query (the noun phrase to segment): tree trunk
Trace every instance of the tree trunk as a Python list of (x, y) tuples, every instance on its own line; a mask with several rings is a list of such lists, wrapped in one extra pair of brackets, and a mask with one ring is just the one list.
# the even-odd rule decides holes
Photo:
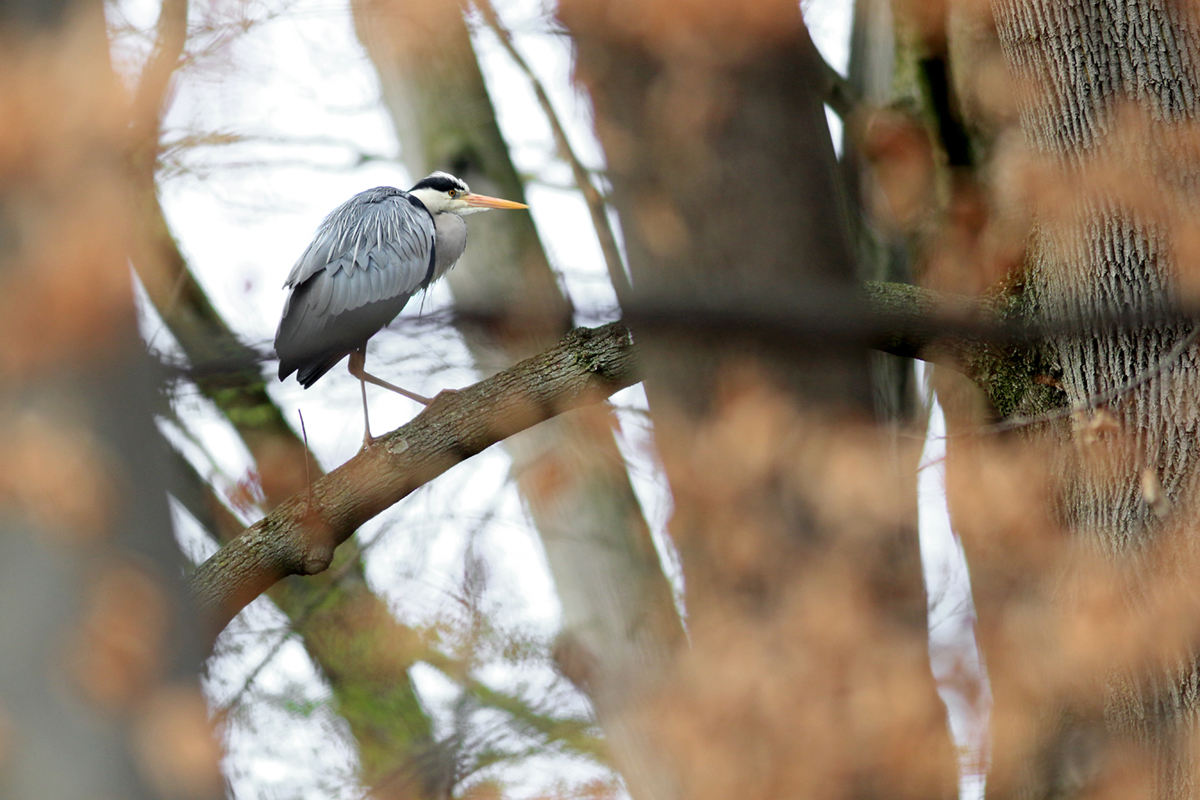
[[(634, 332), (643, 351), (656, 436), (676, 503), (671, 528), (685, 567), (690, 644), (639, 721), (656, 741), (656, 755), (673, 768), (675, 793), (688, 798), (809, 796), (954, 797), (957, 772), (941, 706), (928, 667), (923, 593), (915, 528), (896, 521), (913, 518), (895, 481), (889, 443), (872, 424), (867, 353), (860, 343), (826, 338), (783, 340), (704, 317), (714, 300), (745, 302), (748, 315), (785, 297), (850, 307), (856, 278), (835, 160), (819, 94), (821, 69), (794, 3), (694, 3), (650, 2), (624, 4), (571, 0), (559, 12), (578, 43), (578, 76), (592, 97), (634, 277)], [(694, 314), (666, 319), (652, 312), (664, 298), (696, 304)], [(874, 512), (839, 505), (862, 486), (882, 504)], [(857, 466), (842, 472), (840, 459), (851, 458)]]
[[(519, 487), (545, 548), (565, 616), (556, 652), (559, 668), (589, 696), (615, 761), (636, 797), (663, 797), (657, 766), (645, 759), (646, 745), (635, 736), (624, 719), (650, 677), (656, 674), (683, 634), (671, 593), (613, 435), (615, 420), (609, 408), (571, 412), (505, 442)], [(520, 199), (524, 193), (499, 130), (458, 4), (355, 3), (358, 32), (380, 73), (385, 99), (400, 138), (404, 159), (416, 176), (438, 169), (455, 173), (479, 192)], [(459, 327), (477, 367), (485, 375), (549, 345), (570, 325), (570, 309), (549, 266), (531, 218), (527, 214), (495, 213), (472, 216), (468, 251), (447, 278), (459, 310), (467, 314)]]
[[(1164, 0), (1084, 0), (1080, 2), (996, 0), (995, 18), (1006, 57), (1019, 83), (1008, 101), (1018, 100), (1026, 153), (1006, 152), (1008, 175), (1024, 170), (1024, 199), (1036, 209), (1037, 223), (1029, 234), (1021, 303), (1042, 318), (1094, 326), (1090, 335), (1050, 337), (1041, 353), (1050, 381), (1062, 390), (1064, 404), (1088, 410), (1028, 438), (1049, 450), (1057, 475), (1038, 469), (1012, 481), (1045, 481), (1044, 508), (1026, 517), (1023, 531), (1004, 527), (1003, 514), (986, 522), (961, 480), (957, 520), (968, 543), (995, 696), (993, 768), (987, 786), (989, 798), (1072, 796), (1099, 786), (1119, 786), (1127, 797), (1136, 785), (1158, 797), (1192, 797), (1197, 789), (1193, 763), (1197, 673), (1193, 642), (1165, 636), (1134, 659), (1121, 659), (1120, 642), (1162, 619), (1145, 616), (1149, 596), (1173, 581), (1186, 541), (1185, 518), (1196, 506), (1200, 375), (1195, 345), (1166, 359), (1190, 334), (1192, 325), (1157, 321), (1150, 310), (1178, 301), (1188, 280), (1198, 165), (1191, 128), (1197, 111), (1199, 31), (1189, 6)], [(1116, 595), (1116, 607), (1143, 613), (1136, 628), (1111, 631), (1086, 663), (1073, 647), (1101, 596)], [(1096, 393), (1147, 377), (1110, 403), (1096, 403)], [(1106, 326), (1106, 318), (1145, 313), (1147, 325)], [(1033, 608), (1041, 608), (1042, 629), (1015, 621)], [(988, 457), (994, 469), (1003, 457), (995, 448)]]
[(124, 94), (110, 66), (102, 3), (92, 2), (18, 2), (0, 5), (0, 95), (5, 131), (0, 156), (0, 445), (0, 635), (0, 795), (17, 800), (52, 797), (211, 798), (223, 797), (218, 758), (198, 680), (203, 657), (197, 623), (182, 578), (182, 559), (173, 539), (164, 478), (165, 454), (153, 425), (155, 374), (138, 336), (127, 260), (136, 240), (133, 197), (125, 165), (129, 143)]

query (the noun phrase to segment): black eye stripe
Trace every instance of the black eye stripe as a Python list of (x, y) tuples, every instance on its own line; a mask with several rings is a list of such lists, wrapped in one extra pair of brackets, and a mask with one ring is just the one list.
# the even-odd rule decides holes
[(413, 190), (427, 188), (442, 192), (448, 193), (453, 190), (459, 193), (466, 193), (469, 191), (465, 183), (455, 177), (447, 175), (444, 173), (435, 173), (422, 180), (412, 187)]

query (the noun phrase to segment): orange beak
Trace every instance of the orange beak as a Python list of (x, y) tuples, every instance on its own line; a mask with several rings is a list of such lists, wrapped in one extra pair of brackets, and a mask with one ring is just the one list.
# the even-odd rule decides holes
[(493, 209), (525, 209), (529, 207), (524, 204), (512, 201), (472, 193), (467, 195), (464, 199), (468, 206)]

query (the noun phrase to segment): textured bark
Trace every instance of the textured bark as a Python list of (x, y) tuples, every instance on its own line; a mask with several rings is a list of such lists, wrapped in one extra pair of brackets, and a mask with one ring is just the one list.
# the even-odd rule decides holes
[[(847, 445), (864, 457), (844, 488), (858, 480), (893, 498), (886, 441), (871, 424), (866, 338), (813, 337), (800, 343), (753, 328), (716, 327), (682, 314), (651, 324), (638, 317), (655, 432), (675, 499), (671, 531), (684, 562), (690, 643), (639, 720), (673, 779), (645, 796), (688, 798), (810, 796), (953, 797), (956, 768), (944, 717), (927, 664), (924, 599), (914, 529), (897, 522), (912, 513), (889, 505), (878, 524), (859, 527), (830, 509), (825, 480)], [(591, 95), (628, 250), (636, 300), (650, 307), (695, 305), (704, 310), (728, 300), (805, 297), (827, 302), (828, 317), (852, 313), (855, 279), (837, 169), (819, 97), (821, 68), (794, 3), (681, 3), (652, 1), (635, 4), (571, 0), (559, 12), (578, 44), (577, 75)], [(910, 702), (904, 709), (872, 700), (902, 695)]]
[[(610, 409), (598, 406), (569, 413), (505, 442), (520, 491), (543, 543), (564, 613), (564, 624), (555, 653), (557, 665), (590, 699), (618, 769), (635, 785), (657, 768), (646, 760), (644, 744), (631, 738), (622, 716), (630, 708), (647, 677), (660, 671), (662, 662), (683, 634), (671, 593), (614, 437), (615, 419)], [(454, 3), (361, 2), (354, 5), (359, 32), (380, 74), (385, 99), (400, 139), (404, 158), (415, 175), (442, 168), (463, 178), (478, 192), (520, 199), (524, 190), (512, 164), (478, 68), (460, 6)], [(528, 214), (492, 212), (471, 217), (468, 251), (447, 278), (458, 309), (485, 313), (458, 326), (478, 368), (484, 376), (550, 344), (570, 323), (570, 311)]]
[(279, 507), (211, 557), (194, 573), (191, 584), (215, 631), (221, 630), (240, 609), (284, 576), (316, 574), (328, 568), (336, 549), (357, 527), (451, 467), (507, 437), (568, 410), (599, 401), (636, 381), (636, 364), (631, 338), (625, 326), (616, 323), (597, 329), (576, 329), (551, 349), (461, 391), (442, 394), (415, 420), (383, 437), (372, 446)]
[[(1122, 309), (1147, 307), (1179, 298), (1177, 279), (1189, 231), (1180, 223), (1196, 212), (1194, 189), (1199, 168), (1190, 127), (1196, 118), (1200, 32), (1187, 4), (1156, 0), (1000, 2), (994, 3), (1000, 39), (1021, 88), (1021, 126), (1043, 182), (1034, 196), (1039, 220), (1029, 242), (1025, 299), (1041, 313), (1086, 323)], [(1148, 568), (1150, 552), (1179, 531), (1184, 516), (1196, 507), (1200, 373), (1200, 352), (1192, 345), (1170, 373), (1159, 369), (1159, 360), (1191, 332), (1190, 325), (1158, 324), (1134, 330), (1097, 330), (1093, 335), (1052, 337), (1042, 351), (1068, 404), (1086, 404), (1090, 396), (1145, 373), (1155, 376), (1105, 408), (1077, 416), (1058, 441), (1065, 482), (1054, 506), (1061, 525), (1082, 548), (1064, 565), (1077, 564), (1089, 548), (1102, 553), (1111, 563), (1145, 571), (1126, 597), (1132, 607), (1163, 575)], [(1089, 677), (1098, 687), (1084, 702), (1065, 694), (1031, 692), (1012, 659), (1040, 644), (1003, 638), (1000, 619), (989, 623), (996, 658), (988, 657), (996, 693), (995, 765), (987, 787), (990, 798), (1068, 796), (1145, 771), (1143, 789), (1158, 797), (1192, 797), (1197, 789), (1193, 760), (1197, 678), (1192, 645), (1181, 641), (1166, 648), (1173, 654), (1132, 671), (1101, 659)], [(994, 567), (977, 563), (978, 587), (996, 587), (1010, 602), (1019, 594), (1047, 596), (1049, 560), (1021, 578), (997, 581)], [(1159, 503), (1148, 488), (1157, 483), (1167, 499)]]

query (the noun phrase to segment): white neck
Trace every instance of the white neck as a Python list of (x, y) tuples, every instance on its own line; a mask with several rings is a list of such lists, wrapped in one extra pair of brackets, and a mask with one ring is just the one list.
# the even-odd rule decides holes
[(431, 188), (417, 188), (408, 193), (415, 197), (423, 203), (430, 213), (435, 215), (450, 210), (446, 207), (451, 202), (444, 192), (441, 192)]

